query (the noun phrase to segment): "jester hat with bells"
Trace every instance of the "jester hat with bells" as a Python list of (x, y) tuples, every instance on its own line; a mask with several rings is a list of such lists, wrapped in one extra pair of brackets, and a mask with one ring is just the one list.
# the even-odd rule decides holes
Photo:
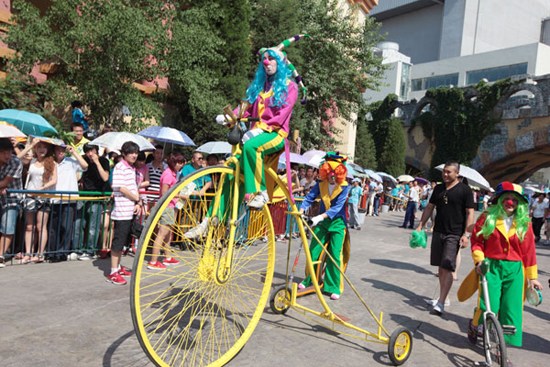
[(290, 46), (294, 42), (298, 41), (304, 38), (308, 38), (311, 37), (307, 34), (299, 34), (285, 40), (278, 45), (274, 47), (266, 48), (262, 48), (258, 51), (258, 55), (263, 55), (266, 51), (270, 50), (277, 54), (287, 65), (290, 70), (295, 81), (299, 86), (302, 93), (301, 103), (305, 104), (307, 100), (307, 89), (304, 84), (302, 78), (297, 71), (295, 67), (288, 59), (285, 52), (283, 52), (283, 48)]
[[(320, 188), (320, 195), (327, 210), (329, 209), (331, 200), (337, 197), (342, 190), (342, 186), (347, 186), (348, 184), (346, 180), (347, 172), (347, 168), (345, 162), (347, 161), (347, 157), (336, 152), (329, 152), (324, 156), (324, 161), (319, 168)], [(336, 187), (330, 195), (329, 189), (330, 177), (335, 177)]]

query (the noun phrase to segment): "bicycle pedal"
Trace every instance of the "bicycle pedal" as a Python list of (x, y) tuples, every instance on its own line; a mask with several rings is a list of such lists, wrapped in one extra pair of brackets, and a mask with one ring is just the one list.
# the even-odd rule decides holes
[(501, 325), (503, 330), (503, 333), (507, 335), (512, 335), (516, 333), (516, 327), (513, 325)]

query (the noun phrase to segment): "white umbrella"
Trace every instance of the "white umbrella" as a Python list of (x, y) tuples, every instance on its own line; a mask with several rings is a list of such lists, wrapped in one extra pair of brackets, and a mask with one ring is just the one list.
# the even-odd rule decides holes
[(116, 150), (120, 151), (121, 147), (125, 142), (130, 141), (135, 142), (139, 147), (140, 151), (155, 150), (155, 147), (145, 138), (139, 135), (127, 132), (109, 132), (102, 135), (87, 144), (108, 148), (110, 150)]
[(196, 151), (207, 154), (226, 154), (231, 153), (232, 149), (232, 147), (228, 142), (222, 141), (212, 141), (204, 144), (197, 148)]
[(139, 132), (138, 131), (138, 135), (148, 138), (153, 139), (158, 142), (170, 143), (178, 145), (187, 146), (195, 146), (195, 144), (189, 136), (183, 132), (174, 128), (163, 126), (151, 126)]
[(321, 162), (325, 156), (326, 152), (319, 150), (311, 150), (302, 154), (302, 157), (306, 159), (306, 164), (316, 168), (319, 168)]
[(376, 172), (377, 174), (383, 178), (386, 178), (394, 184), (396, 184), (399, 182), (393, 176), (384, 172)]
[(0, 124), (0, 138), (16, 138), (20, 137), (23, 138), (27, 136), (24, 133), (14, 126), (7, 124)]
[(414, 180), (414, 177), (404, 174), (406, 175), (401, 175), (396, 178), (398, 182), (410, 182)]
[(383, 180), (381, 176), (375, 172), (369, 169), (364, 169), (365, 173), (369, 176), (369, 178), (378, 182), (382, 182)]
[[(307, 165), (308, 161), (301, 155), (296, 153), (290, 152), (290, 161), (291, 163)], [(279, 164), (285, 164), (286, 162), (286, 155), (284, 152), (280, 155), (279, 160)]]
[[(489, 183), (479, 172), (474, 169), (460, 163), (459, 175), (463, 177), (467, 178), (469, 184), (478, 186), (486, 190), (491, 190), (491, 187)], [(443, 171), (444, 165), (445, 164), (441, 164), (434, 168), (438, 170)]]

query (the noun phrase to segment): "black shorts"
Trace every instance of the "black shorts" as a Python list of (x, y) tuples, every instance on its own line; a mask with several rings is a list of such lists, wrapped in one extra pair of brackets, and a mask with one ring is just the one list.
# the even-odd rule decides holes
[(437, 266), (454, 272), (456, 268), (456, 260), (460, 245), (460, 240), (461, 236), (452, 234), (446, 235), (436, 232), (434, 232), (432, 238), (431, 249), (430, 264), (433, 266)]
[(122, 251), (124, 247), (130, 243), (130, 238), (132, 222), (132, 218), (128, 220), (113, 220), (114, 224), (112, 245), (111, 247), (113, 251)]

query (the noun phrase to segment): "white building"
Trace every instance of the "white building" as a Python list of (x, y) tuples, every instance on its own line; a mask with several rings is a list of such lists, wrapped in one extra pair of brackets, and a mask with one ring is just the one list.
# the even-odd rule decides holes
[[(381, 32), (387, 35), (385, 41), (399, 44), (397, 50), (410, 58), (410, 72), (406, 66), (406, 56), (397, 61), (389, 59), (385, 62), (393, 65), (387, 73), (386, 87), (379, 92), (366, 92), (365, 97), (368, 103), (382, 99), (389, 93), (395, 93), (403, 100), (423, 97), (426, 89), (442, 86), (465, 86), (474, 84), (485, 78), (489, 81), (494, 81), (508, 77), (523, 77), (550, 74), (550, 0), (511, 1), (505, 0), (385, 0), (372, 10), (370, 15), (382, 23)], [(405, 90), (406, 86), (407, 73), (410, 73), (410, 91)], [(380, 44), (381, 51), (384, 55), (384, 44)]]

